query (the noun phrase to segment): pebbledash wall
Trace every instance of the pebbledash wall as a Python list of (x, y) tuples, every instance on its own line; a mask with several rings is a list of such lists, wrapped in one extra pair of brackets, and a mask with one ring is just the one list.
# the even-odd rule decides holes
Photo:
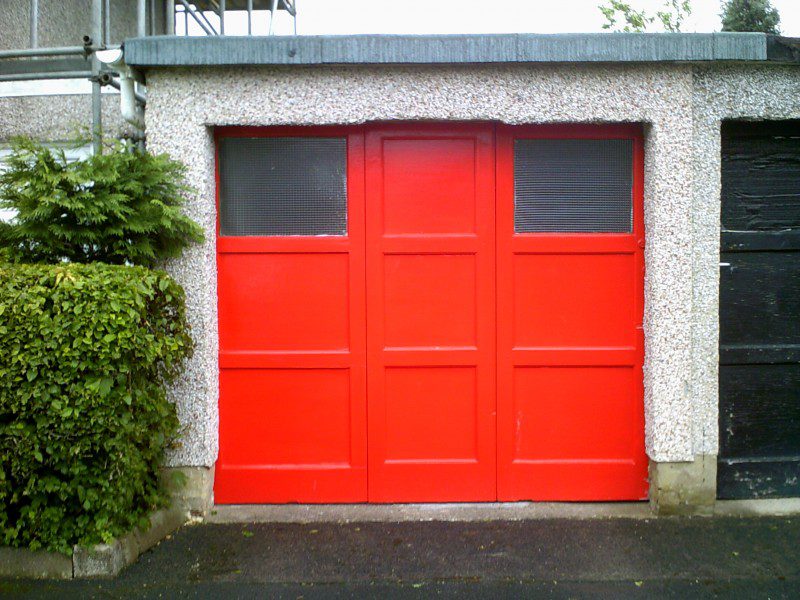
[[(706, 506), (714, 502), (718, 443), (718, 348), (720, 169), (720, 122), (726, 119), (800, 119), (800, 63), (782, 64), (767, 60), (766, 37), (747, 34), (717, 35), (711, 50), (688, 51), (714, 36), (688, 35), (681, 54), (654, 36), (620, 36), (605, 43), (605, 54), (591, 49), (598, 36), (551, 36), (553, 45), (567, 41), (566, 50), (548, 46), (548, 36), (530, 36), (544, 53), (520, 61), (520, 36), (496, 36), (517, 39), (514, 57), (505, 60), (502, 50), (490, 56), (415, 60), (381, 54), (380, 38), (368, 38), (376, 59), (360, 58), (357, 52), (341, 62), (374, 64), (318, 64), (326, 61), (306, 59), (302, 65), (232, 65), (236, 62), (291, 62), (293, 43), (304, 57), (301, 39), (229, 41), (134, 40), (126, 43), (126, 60), (146, 73), (148, 97), (146, 118), (149, 148), (184, 160), (195, 191), (186, 209), (207, 230), (206, 242), (169, 267), (185, 288), (197, 349), (186, 374), (172, 391), (184, 428), (182, 444), (170, 457), (170, 466), (191, 467), (193, 500), (199, 507), (211, 501), (211, 479), (218, 449), (218, 358), (215, 233), (216, 224), (213, 127), (220, 125), (266, 125), (350, 124), (387, 120), (494, 121), (511, 124), (635, 122), (645, 125), (645, 392), (646, 448), (651, 461), (651, 501), (661, 512)], [(290, 59), (260, 60), (246, 44), (273, 44)], [(649, 51), (624, 49), (623, 40), (656, 40)], [(231, 42), (224, 53), (218, 44)]]

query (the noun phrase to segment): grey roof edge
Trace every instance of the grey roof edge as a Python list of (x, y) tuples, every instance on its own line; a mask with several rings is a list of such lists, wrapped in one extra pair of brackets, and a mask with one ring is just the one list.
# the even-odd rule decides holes
[(800, 64), (800, 40), (755, 33), (592, 33), (588, 34), (499, 34), (477, 35), (364, 35), (342, 36), (200, 37), (159, 36), (128, 39), (124, 44), (126, 63), (136, 67), (267, 65), (511, 63), (633, 62), (770, 61)]

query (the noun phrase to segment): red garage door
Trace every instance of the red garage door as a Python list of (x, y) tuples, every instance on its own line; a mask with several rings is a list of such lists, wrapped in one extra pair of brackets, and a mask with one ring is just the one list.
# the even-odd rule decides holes
[(352, 128), (224, 129), (217, 132), (219, 216), (218, 279), (220, 346), (220, 455), (216, 467), (215, 500), (220, 503), (291, 502), (373, 502), (638, 499), (647, 493), (642, 410), (642, 288), (641, 141), (638, 128), (497, 128), (492, 125), (430, 124)]

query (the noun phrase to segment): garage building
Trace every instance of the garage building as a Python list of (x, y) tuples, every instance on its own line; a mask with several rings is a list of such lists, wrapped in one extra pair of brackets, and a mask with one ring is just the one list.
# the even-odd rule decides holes
[(148, 146), (186, 161), (194, 188), (187, 210), (205, 227), (208, 240), (169, 267), (185, 288), (198, 349), (182, 382), (173, 391), (186, 432), (170, 463), (188, 472), (195, 504), (385, 502), (649, 500), (659, 512), (706, 510), (719, 499), (800, 496), (800, 245), (800, 62), (794, 41), (757, 34), (567, 35), (290, 37), (286, 38), (138, 38), (124, 43), (125, 61), (146, 76)]

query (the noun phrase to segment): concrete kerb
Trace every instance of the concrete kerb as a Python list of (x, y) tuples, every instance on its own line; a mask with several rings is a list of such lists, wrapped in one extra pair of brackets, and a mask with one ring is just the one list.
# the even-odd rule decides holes
[(42, 551), (34, 551), (18, 548), (0, 547), (0, 577), (9, 578), (48, 579), (71, 579), (73, 575), (73, 563), (72, 558), (59, 553)]
[(137, 529), (107, 544), (99, 544), (91, 547), (75, 546), (72, 557), (53, 552), (33, 551), (21, 548), (0, 547), (0, 577), (40, 579), (74, 579), (107, 578), (116, 576), (122, 569), (136, 561), (139, 556), (176, 530), (187, 521), (187, 512), (178, 506), (154, 512), (150, 518), (150, 526), (146, 529)]

